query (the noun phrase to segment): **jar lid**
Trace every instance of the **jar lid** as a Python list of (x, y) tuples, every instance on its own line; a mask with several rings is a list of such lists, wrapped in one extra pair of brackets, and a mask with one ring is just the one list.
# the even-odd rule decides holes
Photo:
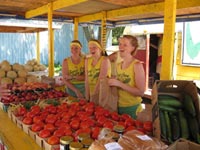
[(78, 136), (78, 138), (81, 142), (83, 139), (90, 138), (90, 134), (86, 133), (80, 133)]
[(79, 142), (71, 142), (69, 148), (70, 146), (70, 150), (81, 150), (79, 149), (83, 148), (83, 144), (82, 144)]
[(87, 139), (83, 139), (81, 142), (85, 147), (89, 147), (93, 142), (94, 140), (90, 138), (85, 138)]
[(60, 139), (60, 143), (64, 144), (68, 144), (73, 141), (73, 137), (69, 136), (62, 136)]
[(119, 134), (118, 133), (114, 133), (113, 131), (112, 138), (112, 139), (117, 140), (120, 138)]
[(88, 148), (82, 148), (79, 150), (88, 150)]
[(124, 126), (120, 125), (115, 125), (114, 127), (114, 131), (119, 132), (123, 132), (125, 128)]

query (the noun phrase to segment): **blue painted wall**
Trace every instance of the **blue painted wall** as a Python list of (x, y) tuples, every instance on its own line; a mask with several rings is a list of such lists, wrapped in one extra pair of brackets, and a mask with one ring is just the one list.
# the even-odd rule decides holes
[[(12, 64), (16, 62), (21, 63), (19, 64), (24, 64), (29, 60), (35, 58), (36, 58), (36, 34), (32, 33), (0, 33), (0, 62), (3, 60), (7, 60)], [(71, 24), (64, 24), (60, 30), (55, 30), (54, 35), (54, 47), (55, 55), (54, 53), (55, 59), (55, 63), (60, 63), (62, 64), (63, 59), (66, 57), (70, 56), (70, 52), (69, 45), (70, 43), (73, 39), (73, 25)], [(42, 64), (48, 64), (48, 32), (44, 31), (46, 32), (40, 32), (40, 48), (41, 56), (40, 54)], [(84, 34), (82, 27), (80, 25), (79, 30), (79, 39), (81, 42), (83, 46), (82, 51), (83, 49), (83, 53), (87, 53), (88, 48), (87, 47), (87, 41)]]

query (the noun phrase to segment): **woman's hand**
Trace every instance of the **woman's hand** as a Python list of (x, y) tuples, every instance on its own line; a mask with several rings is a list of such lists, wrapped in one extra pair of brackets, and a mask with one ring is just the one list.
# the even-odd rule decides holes
[(73, 77), (69, 75), (65, 75), (64, 77), (63, 75), (64, 80), (68, 81), (66, 80), (72, 80), (73, 78)]
[(78, 90), (75, 91), (75, 92), (78, 98), (84, 98), (83, 94)]
[(120, 83), (122, 83), (120, 81), (114, 78), (110, 78), (109, 80), (108, 78), (108, 82), (109, 86), (113, 86), (120, 87)]

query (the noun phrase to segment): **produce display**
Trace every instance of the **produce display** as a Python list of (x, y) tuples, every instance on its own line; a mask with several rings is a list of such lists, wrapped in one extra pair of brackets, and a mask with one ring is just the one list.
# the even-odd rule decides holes
[(48, 84), (37, 82), (38, 83), (34, 83), (14, 84), (9, 84), (8, 83), (7, 88), (11, 90), (11, 95), (10, 95), (6, 98), (2, 98), (1, 101), (2, 103), (7, 104), (13, 103), (17, 104), (22, 102), (31, 101), (35, 101), (39, 99), (55, 98), (64, 97), (68, 96), (69, 95), (61, 91), (58, 91), (50, 87)]
[(29, 60), (26, 65), (22, 65), (18, 63), (10, 64), (11, 63), (6, 60), (3, 60), (0, 64), (0, 77), (1, 79), (0, 84), (9, 84), (18, 83), (33, 82), (37, 82), (40, 80), (34, 75), (29, 75), (28, 72), (33, 71), (43, 71), (47, 68), (45, 66), (38, 63), (37, 62), (34, 58), (33, 60)]
[(58, 105), (53, 105), (53, 103), (46, 105), (35, 105), (28, 109), (23, 106), (19, 107), (12, 113), (21, 120), (23, 124), (30, 126), (30, 130), (36, 133), (39, 137), (43, 138), (48, 144), (53, 145), (59, 144), (59, 140), (62, 136), (66, 136), (66, 135), (74, 137), (74, 141), (78, 141), (78, 137), (81, 133), (85, 133), (89, 134), (92, 139), (97, 139), (102, 128), (108, 128), (114, 131), (114, 126), (119, 125), (124, 127), (124, 133), (131, 130), (138, 130), (144, 133), (148, 133), (152, 132), (152, 123), (149, 121), (145, 122), (141, 122), (137, 120), (132, 119), (129, 115), (125, 114), (121, 115), (115, 112), (111, 112), (99, 106), (97, 106), (92, 102), (88, 102), (82, 99), (77, 102), (68, 103), (67, 101)]
[(184, 95), (182, 99), (181, 98), (170, 95), (158, 95), (159, 114), (160, 118), (161, 136), (163, 140), (168, 142), (171, 143), (175, 141), (180, 138), (188, 139), (197, 143), (200, 143), (200, 134), (198, 122), (198, 115), (199, 115), (196, 111), (194, 103), (191, 96), (188, 94), (184, 93), (183, 95)]

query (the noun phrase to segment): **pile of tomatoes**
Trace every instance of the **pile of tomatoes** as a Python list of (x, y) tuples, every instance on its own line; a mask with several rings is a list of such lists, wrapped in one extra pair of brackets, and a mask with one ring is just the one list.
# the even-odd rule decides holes
[(136, 129), (141, 131), (144, 133), (152, 131), (152, 124), (150, 121), (144, 122), (132, 119), (129, 115), (126, 114), (120, 115), (116, 112), (111, 112), (99, 106), (97, 106), (92, 102), (87, 102), (84, 100), (80, 100), (79, 102), (75, 102), (71, 104), (63, 103), (57, 106), (52, 105), (48, 105), (43, 108), (37, 105), (32, 106), (29, 110), (22, 106), (17, 109), (16, 115), (22, 118), (22, 122), (27, 125), (30, 125), (30, 130), (36, 132), (41, 137), (47, 139), (47, 142), (52, 145), (58, 144), (60, 137), (67, 135), (73, 136), (76, 142), (80, 133), (86, 133), (90, 134), (91, 138), (97, 139), (100, 132), (102, 128), (108, 128), (113, 129), (114, 125), (123, 125), (125, 128), (125, 132)]

